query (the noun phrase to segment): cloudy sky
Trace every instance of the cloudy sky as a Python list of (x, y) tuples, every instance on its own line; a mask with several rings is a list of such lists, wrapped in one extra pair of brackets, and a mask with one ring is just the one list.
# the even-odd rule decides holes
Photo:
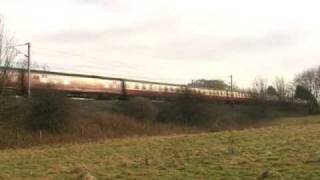
[(48, 64), (50, 70), (142, 79), (160, 81), (184, 83), (196, 78), (219, 79), (226, 80), (229, 74), (233, 74), (238, 85), (242, 87), (250, 86), (253, 79), (257, 76), (271, 79), (275, 76), (283, 76), (288, 79), (304, 69), (320, 64), (320, 18), (320, 1), (303, 0), (159, 0), (13, 0), (0, 0), (0, 12), (5, 19), (7, 30), (15, 36), (17, 42), (22, 43), (31, 41), (32, 45), (32, 60), (40, 64)]

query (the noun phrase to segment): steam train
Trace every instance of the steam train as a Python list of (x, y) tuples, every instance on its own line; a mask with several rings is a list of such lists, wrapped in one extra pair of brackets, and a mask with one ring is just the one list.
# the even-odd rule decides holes
[[(32, 90), (41, 90), (48, 89), (63, 92), (70, 96), (110, 98), (111, 97), (131, 97), (138, 96), (152, 98), (170, 98), (175, 97), (186, 91), (209, 100), (226, 101), (240, 102), (250, 100), (251, 98), (250, 94), (245, 92), (240, 92), (234, 91), (232, 92), (224, 90), (217, 90), (205, 88), (188, 87), (188, 86), (180, 84), (175, 84), (146, 81), (127, 79), (85, 75), (77, 74), (72, 74), (56, 72), (51, 72), (39, 70), (31, 70), (30, 75), (30, 85)], [(11, 68), (7, 73), (6, 86), (9, 89), (22, 92), (28, 86), (28, 74), (26, 70), (22, 69)]]

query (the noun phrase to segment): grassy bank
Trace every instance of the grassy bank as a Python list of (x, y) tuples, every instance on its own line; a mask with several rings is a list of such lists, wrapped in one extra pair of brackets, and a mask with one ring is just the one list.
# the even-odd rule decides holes
[(233, 130), (247, 128), (264, 126), (276, 117), (299, 116), (307, 114), (303, 106), (275, 104), (277, 105), (263, 104), (241, 104), (203, 103), (188, 99), (179, 100), (170, 102), (152, 102), (147, 99), (135, 99), (128, 101), (122, 101), (72, 100), (61, 97), (54, 94), (50, 96), (44, 94), (34, 99), (30, 102), (22, 98), (11, 98), (7, 100), (7, 104), (0, 115), (0, 149), (11, 148), (23, 148), (38, 145), (89, 142), (110, 138), (121, 138), (137, 136), (151, 136), (183, 134), (191, 134), (203, 132), (214, 132), (233, 129)]
[(271, 127), (260, 129), (251, 129), (240, 131), (213, 133), (193, 135), (116, 139), (79, 145), (73, 144), (52, 147), (46, 146), (27, 149), (0, 151), (0, 179), (72, 179), (91, 175), (100, 179), (254, 179), (267, 177), (273, 179), (317, 179), (320, 175), (319, 165), (320, 161), (319, 147), (320, 125), (319, 116), (283, 119), (272, 122)]
[(3, 105), (0, 109), (0, 149), (27, 147), (44, 144), (55, 144), (89, 142), (109, 138), (120, 138), (136, 136), (150, 136), (184, 134), (190, 134), (202, 132), (214, 132), (233, 129), (233, 130), (254, 127), (259, 127), (264, 126), (273, 119), (278, 117), (299, 116), (306, 115), (306, 107), (293, 104), (271, 104), (265, 103), (253, 104), (235, 104), (213, 103), (202, 102), (192, 97), (183, 98), (168, 102), (163, 102), (159, 101), (155, 102), (142, 98), (135, 98), (128, 101), (122, 101), (72, 100), (58, 94), (42, 92), (30, 101), (23, 98), (8, 97)]

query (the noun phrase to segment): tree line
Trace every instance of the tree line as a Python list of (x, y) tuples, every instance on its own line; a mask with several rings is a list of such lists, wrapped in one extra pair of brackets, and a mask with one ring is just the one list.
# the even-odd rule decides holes
[(319, 100), (320, 86), (320, 66), (317, 67), (308, 69), (297, 75), (296, 76), (294, 80), (294, 83), (306, 89), (318, 100)]
[[(286, 101), (303, 100), (309, 103), (310, 107), (310, 110), (312, 113), (319, 112), (319, 107), (318, 102), (320, 99), (320, 66), (308, 69), (307, 69), (297, 74), (294, 79), (290, 81), (280, 76), (276, 76), (270, 83), (267, 78), (257, 77), (253, 80), (252, 85), (250, 88), (243, 90), (243, 91), (251, 93), (253, 97), (257, 98), (282, 101)], [(188, 84), (189, 87), (208, 88), (223, 90), (230, 90), (230, 85), (225, 82), (221, 80), (209, 80), (201, 79), (199, 80), (194, 80)], [(236, 85), (233, 90), (241, 90)]]

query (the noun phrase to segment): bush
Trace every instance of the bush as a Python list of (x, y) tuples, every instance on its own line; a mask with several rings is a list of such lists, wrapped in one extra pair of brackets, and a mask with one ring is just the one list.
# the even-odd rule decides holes
[(158, 118), (160, 121), (167, 122), (173, 122), (194, 125), (205, 125), (205, 124), (211, 117), (213, 113), (212, 109), (209, 109), (206, 103), (203, 101), (196, 95), (189, 92), (185, 92), (179, 96), (171, 102), (165, 104), (161, 106), (161, 109)]
[(156, 118), (158, 111), (158, 110), (153, 104), (150, 100), (142, 97), (136, 97), (131, 99), (124, 105), (123, 106), (123, 111), (125, 114), (138, 120), (145, 121), (152, 121)]
[(29, 117), (26, 122), (27, 128), (31, 130), (46, 130), (52, 132), (59, 132), (64, 129), (66, 124), (67, 106), (67, 101), (64, 95), (57, 92), (46, 90), (39, 91), (33, 92), (32, 98), (30, 102), (31, 110)]
[(4, 96), (0, 98), (0, 124), (2, 124), (6, 126), (17, 127), (21, 127), (22, 122), (28, 117), (29, 109), (28, 103), (26, 102), (25, 98), (13, 96)]

